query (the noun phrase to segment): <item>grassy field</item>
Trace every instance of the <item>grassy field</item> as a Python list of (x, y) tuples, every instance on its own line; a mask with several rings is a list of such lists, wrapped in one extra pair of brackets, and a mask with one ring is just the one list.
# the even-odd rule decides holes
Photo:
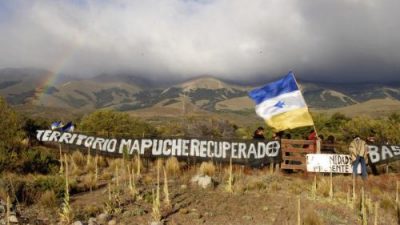
[(400, 111), (400, 101), (391, 99), (375, 99), (349, 106), (324, 110), (312, 109), (310, 110), (319, 113), (325, 113), (332, 114), (338, 112), (345, 114), (346, 116), (353, 117), (357, 116), (366, 115), (374, 118), (381, 117), (388, 115), (392, 113)]
[[(12, 184), (10, 191), (0, 190), (2, 200), (9, 193), (11, 201), (16, 207), (20, 222), (35, 224), (56, 224), (63, 220), (62, 224), (70, 224), (75, 221), (86, 223), (95, 219), (101, 224), (248, 224), (312, 224), (316, 225), (327, 224), (381, 224), (398, 224), (399, 219), (398, 190), (397, 183), (400, 177), (391, 173), (378, 176), (370, 176), (364, 183), (360, 178), (356, 180), (353, 193), (353, 181), (351, 175), (337, 175), (305, 173), (301, 172), (287, 173), (269, 168), (255, 169), (235, 165), (231, 166), (209, 163), (197, 164), (190, 164), (172, 159), (149, 161), (135, 157), (131, 159), (115, 159), (84, 155), (78, 152), (62, 157), (62, 167), (55, 167), (51, 175), (37, 175), (33, 174), (19, 175), (8, 173), (2, 174), (1, 180), (2, 184)], [(204, 188), (192, 180), (196, 175), (202, 177), (210, 176), (212, 182)], [(15, 196), (19, 196), (19, 201), (15, 201)]]

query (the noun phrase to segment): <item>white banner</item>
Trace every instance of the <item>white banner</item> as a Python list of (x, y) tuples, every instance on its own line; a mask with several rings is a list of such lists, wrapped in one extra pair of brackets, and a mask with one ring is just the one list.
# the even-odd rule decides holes
[[(352, 173), (353, 169), (351, 157), (350, 155), (340, 154), (308, 154), (306, 155), (307, 167), (307, 171), (310, 172), (324, 172), (331, 173), (329, 172), (336, 173)], [(357, 173), (361, 174), (361, 166), (359, 163), (358, 169)]]

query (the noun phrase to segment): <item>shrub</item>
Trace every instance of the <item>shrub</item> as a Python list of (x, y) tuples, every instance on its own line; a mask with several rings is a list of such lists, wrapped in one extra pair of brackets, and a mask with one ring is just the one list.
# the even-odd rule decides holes
[(171, 157), (166, 160), (166, 165), (165, 165), (167, 173), (171, 175), (172, 175), (176, 176), (175, 175), (179, 174), (180, 170), (180, 166), (178, 161), (176, 157)]
[(74, 151), (72, 154), (72, 155), (71, 159), (72, 158), (74, 165), (75, 163), (78, 168), (83, 168), (86, 164), (87, 161), (86, 160), (85, 156), (79, 151)]
[(151, 125), (137, 118), (132, 117), (127, 113), (119, 112), (107, 109), (101, 109), (103, 110), (98, 110), (82, 118), (80, 125), (81, 129), (86, 131), (95, 133), (99, 135), (104, 135), (108, 137), (112, 137), (122, 133), (135, 137), (141, 137), (144, 135), (148, 137), (152, 137), (157, 135), (156, 129)]
[(46, 190), (41, 196), (39, 200), (39, 204), (47, 208), (52, 209), (50, 208), (55, 208), (57, 205), (57, 198), (55, 192), (52, 190)]
[(324, 224), (322, 220), (321, 220), (319, 215), (312, 209), (308, 209), (305, 214), (304, 216), (303, 223), (305, 225), (322, 225)]
[(320, 179), (317, 184), (317, 193), (318, 193), (323, 196), (326, 197), (330, 196), (329, 195), (330, 189), (330, 183), (329, 179), (325, 179), (324, 177)]
[(216, 168), (214, 164), (212, 163), (214, 162), (202, 162), (202, 165), (201, 163), (199, 171), (201, 175), (203, 175), (214, 176), (216, 171)]
[(49, 149), (41, 147), (37, 147), (33, 148), (26, 151), (23, 151), (20, 156), (16, 163), (16, 167), (19, 163), (20, 166), (16, 168), (16, 171), (27, 173), (36, 173), (47, 174), (52, 172), (57, 171), (57, 167), (59, 166), (59, 162), (56, 158), (54, 154), (51, 153)]
[(384, 194), (380, 203), (381, 208), (385, 210), (386, 211), (394, 211), (396, 208), (396, 204), (392, 197), (387, 194)]
[(258, 191), (266, 189), (267, 185), (266, 181), (261, 177), (256, 176), (254, 177), (249, 177), (246, 182), (246, 189), (249, 190), (256, 190)]
[(82, 183), (85, 189), (88, 190), (92, 190), (94, 186), (95, 187), (96, 184), (95, 175), (91, 172), (83, 176), (82, 181)]
[(98, 167), (103, 168), (107, 167), (108, 165), (109, 167), (109, 164), (107, 160), (108, 159), (102, 156), (98, 156)]
[(19, 176), (10, 174), (0, 180), (5, 186), (3, 188), (7, 190), (13, 190), (18, 201), (25, 203), (29, 205), (39, 201), (44, 192), (49, 191), (53, 191), (57, 198), (61, 198), (65, 190), (64, 189), (65, 185), (64, 180), (61, 176), (49, 176), (39, 175), (35, 176), (31, 175), (23, 176)]

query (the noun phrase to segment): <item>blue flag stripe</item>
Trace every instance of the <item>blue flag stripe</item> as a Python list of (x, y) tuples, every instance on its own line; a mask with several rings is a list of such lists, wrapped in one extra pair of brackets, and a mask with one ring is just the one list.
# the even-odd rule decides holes
[(280, 95), (298, 90), (298, 87), (295, 80), (293, 72), (289, 72), (286, 76), (279, 80), (270, 83), (260, 88), (255, 89), (249, 92), (249, 96), (255, 101), (257, 105), (266, 100)]

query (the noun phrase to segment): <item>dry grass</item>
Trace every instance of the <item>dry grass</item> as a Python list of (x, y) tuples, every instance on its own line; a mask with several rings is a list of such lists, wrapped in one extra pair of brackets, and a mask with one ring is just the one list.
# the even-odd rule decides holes
[(155, 194), (153, 189), (152, 191), (152, 200), (153, 198), (152, 205), (152, 217), (153, 221), (157, 222), (161, 221), (160, 202), (160, 168), (162, 165), (163, 160), (158, 159), (157, 161), (156, 159), (157, 171), (157, 187), (155, 192)]
[(84, 155), (79, 151), (74, 151), (72, 154), (71, 158), (73, 162), (79, 169), (84, 168), (85, 164), (86, 166), (87, 161)]
[(113, 159), (109, 160), (109, 164), (108, 169), (114, 172), (118, 166), (120, 169), (124, 163), (124, 160), (121, 158), (117, 158), (119, 159)]
[(171, 157), (167, 159), (165, 163), (166, 172), (170, 175), (175, 176), (179, 174), (180, 172), (180, 165), (176, 157)]
[(96, 181), (95, 174), (92, 172), (87, 173), (89, 174), (84, 175), (81, 181), (81, 182), (86, 190), (88, 190), (92, 191), (96, 186)]
[(154, 165), (157, 166), (155, 167), (159, 169), (164, 166), (164, 160), (160, 158), (159, 158), (155, 160)]
[(317, 188), (317, 192), (320, 196), (321, 195), (325, 197), (328, 197), (330, 193), (330, 180), (325, 178), (326, 177), (322, 177), (318, 182)]
[(136, 188), (135, 174), (133, 168), (132, 171), (128, 165), (129, 181), (129, 182), (128, 186), (133, 199), (135, 199), (137, 194), (138, 194), (138, 192)]
[(95, 168), (96, 166), (96, 162), (94, 161), (99, 160), (95, 158), (97, 157), (88, 156), (87, 159), (86, 165), (85, 166), (85, 170), (88, 172), (95, 172), (96, 168)]
[(142, 165), (142, 161), (139, 153), (138, 152), (137, 156), (134, 157), (136, 165), (136, 173), (139, 177), (141, 175)]
[(255, 176), (251, 176), (249, 180), (248, 178), (247, 182), (246, 180), (247, 188), (245, 189), (250, 190), (255, 190), (259, 191), (267, 189), (266, 188), (267, 183), (266, 182), (263, 178), (264, 177)]
[(153, 222), (159, 222), (161, 219), (160, 205), (159, 192), (159, 187), (157, 187), (157, 189), (156, 194), (153, 189), (152, 192), (152, 211), (151, 215), (153, 220)]
[(69, 167), (67, 158), (64, 154), (65, 161), (64, 159), (65, 165), (65, 191), (64, 196), (63, 203), (60, 214), (60, 222), (62, 222), (64, 224), (69, 224), (72, 220), (73, 217), (72, 212), (69, 201), (70, 201), (69, 188)]
[(233, 193), (234, 190), (233, 189), (234, 180), (233, 171), (232, 162), (232, 158), (230, 158), (230, 162), (228, 172), (229, 175), (226, 186), (225, 185), (225, 190), (230, 193)]
[(106, 158), (102, 156), (96, 156), (98, 157), (98, 161), (97, 164), (98, 162), (98, 167), (103, 168), (108, 167), (109, 165), (107, 158)]
[(147, 174), (143, 175), (141, 181), (144, 183), (142, 184), (149, 185), (153, 183), (153, 178), (150, 174)]
[(57, 205), (57, 200), (55, 192), (52, 190), (46, 190), (41, 196), (38, 203), (42, 206), (50, 209), (53, 208), (55, 208)]
[(395, 211), (396, 209), (396, 205), (395, 201), (392, 196), (391, 196), (386, 193), (385, 193), (381, 199), (380, 203), (380, 207), (386, 211)]
[(208, 162), (202, 162), (199, 169), (199, 173), (202, 175), (214, 176), (216, 172), (216, 168), (212, 161)]
[(108, 180), (112, 179), (113, 175), (113, 173), (109, 171), (104, 171), (99, 175), (98, 179), (99, 177), (99, 180)]
[(315, 209), (308, 208), (303, 216), (303, 225), (324, 225), (324, 224), (319, 215), (317, 214)]
[(0, 186), (0, 199), (6, 199), (8, 195), (8, 193), (4, 188), (3, 186)]
[(169, 195), (168, 180), (167, 173), (165, 167), (163, 167), (164, 181), (163, 192), (164, 190), (164, 202), (166, 206), (167, 207), (171, 207), (171, 203)]

